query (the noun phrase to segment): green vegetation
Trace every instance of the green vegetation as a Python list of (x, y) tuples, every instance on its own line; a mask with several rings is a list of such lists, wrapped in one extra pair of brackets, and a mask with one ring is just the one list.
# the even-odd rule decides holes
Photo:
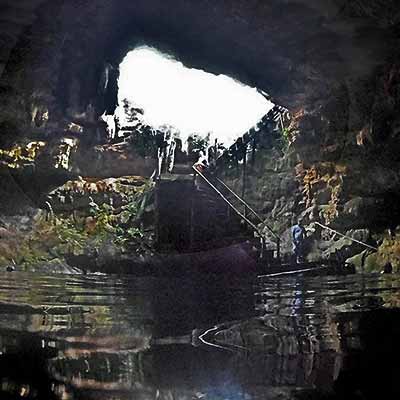
[(208, 134), (204, 137), (201, 136), (197, 134), (194, 134), (189, 136), (187, 140), (188, 144), (188, 150), (189, 154), (193, 153), (197, 153), (201, 152), (205, 153), (210, 143), (210, 134)]
[(287, 127), (280, 129), (280, 131), (281, 134), (277, 144), (281, 151), (285, 153), (288, 149), (290, 144), (290, 135), (291, 137), (290, 131), (288, 127)]
[(87, 210), (81, 213), (63, 214), (56, 215), (52, 212), (39, 211), (30, 223), (29, 227), (22, 231), (15, 228), (4, 229), (4, 234), (0, 239), (0, 265), (5, 266), (15, 263), (26, 269), (57, 259), (63, 262), (67, 256), (78, 256), (82, 255), (95, 256), (105, 249), (112, 247), (114, 252), (124, 253), (128, 252), (143, 255), (151, 251), (152, 245), (151, 233), (145, 233), (140, 218), (143, 205), (152, 192), (152, 184), (146, 184), (143, 190), (128, 197), (126, 204), (117, 208), (105, 203), (101, 205), (96, 204), (92, 199)]
[(387, 263), (391, 263), (396, 272), (400, 270), (400, 234), (396, 234), (395, 236), (385, 236), (378, 250), (377, 255), (377, 259), (378, 263), (382, 266)]
[(128, 140), (132, 147), (140, 156), (144, 157), (148, 156), (155, 157), (157, 153), (157, 147), (156, 138), (157, 132), (148, 126), (144, 125), (136, 129), (130, 136)]

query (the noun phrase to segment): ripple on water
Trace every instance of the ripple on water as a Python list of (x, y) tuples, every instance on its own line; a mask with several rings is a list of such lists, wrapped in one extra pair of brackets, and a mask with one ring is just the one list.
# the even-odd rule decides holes
[[(399, 356), (399, 328), (400, 276), (367, 275), (307, 278), (270, 278), (253, 286), (228, 284), (216, 280), (196, 281), (173, 279), (153, 279), (112, 276), (63, 276), (14, 273), (0, 275), (0, 343), (1, 347), (0, 368), (2, 379), (0, 393), (21, 393), (27, 386), (38, 398), (133, 399), (169, 399), (237, 400), (323, 398), (340, 399), (344, 392), (367, 399), (377, 395), (376, 387), (380, 387), (380, 395), (395, 385), (388, 377), (397, 376), (398, 368), (391, 360)], [(32, 365), (39, 365), (34, 375)]]

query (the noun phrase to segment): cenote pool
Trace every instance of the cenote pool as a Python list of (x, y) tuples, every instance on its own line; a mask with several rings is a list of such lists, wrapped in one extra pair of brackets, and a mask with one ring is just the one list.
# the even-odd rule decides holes
[(353, 399), (399, 399), (400, 353), (400, 277), (395, 275), (354, 275), (348, 276), (272, 278), (261, 281), (248, 280), (232, 281), (217, 278), (169, 279), (95, 275), (71, 276), (10, 273), (1, 275), (0, 294), (0, 399), (150, 399), (164, 400)]

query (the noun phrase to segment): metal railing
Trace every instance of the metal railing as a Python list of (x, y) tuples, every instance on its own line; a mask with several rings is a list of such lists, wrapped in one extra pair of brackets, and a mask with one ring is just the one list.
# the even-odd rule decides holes
[(280, 238), (273, 230), (249, 204), (235, 192), (219, 178), (214, 178), (226, 189), (238, 200), (245, 206), (245, 213), (247, 209), (248, 210), (259, 220), (259, 222), (263, 224), (274, 237), (277, 241), (280, 241)]
[[(260, 238), (262, 247), (261, 250), (260, 258), (263, 257), (266, 245), (266, 241), (264, 235), (257, 226), (235, 207), (207, 177), (201, 172), (193, 166), (192, 168), (195, 172), (197, 174), (222, 198), (224, 202), (254, 230)], [(220, 179), (216, 178), (219, 183), (232, 194), (262, 222), (276, 239), (277, 254), (277, 258), (280, 259), (280, 237), (268, 226), (250, 205), (249, 205)]]

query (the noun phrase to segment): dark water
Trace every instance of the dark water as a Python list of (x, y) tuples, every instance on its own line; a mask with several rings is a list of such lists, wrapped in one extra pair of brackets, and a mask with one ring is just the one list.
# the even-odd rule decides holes
[(400, 399), (400, 277), (381, 275), (311, 278), (271, 278), (263, 281), (229, 282), (217, 278), (190, 280), (92, 276), (50, 276), (34, 274), (14, 273), (0, 275), (0, 399), (140, 399), (170, 400), (347, 399)]

